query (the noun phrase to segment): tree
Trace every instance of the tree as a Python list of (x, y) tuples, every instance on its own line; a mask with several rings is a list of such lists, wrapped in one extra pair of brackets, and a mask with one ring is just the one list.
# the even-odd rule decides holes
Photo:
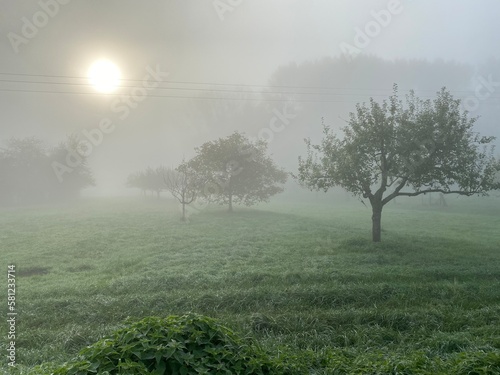
[(46, 149), (42, 142), (33, 136), (21, 139), (12, 138), (6, 144), (7, 147), (3, 149), (0, 155), (1, 163), (0, 187), (3, 202), (7, 204), (13, 204), (34, 203), (43, 201), (47, 199), (48, 188), (50, 183), (48, 169), (48, 163)]
[(186, 212), (186, 206), (192, 203), (196, 198), (198, 189), (195, 178), (186, 167), (184, 164), (175, 169), (165, 169), (163, 176), (164, 182), (167, 189), (179, 202), (182, 206), (182, 221), (187, 221)]
[(338, 138), (328, 126), (324, 126), (324, 137), (320, 145), (313, 145), (306, 139), (308, 154), (305, 159), (299, 158), (298, 180), (308, 188), (327, 191), (332, 186), (340, 186), (358, 197), (368, 199), (372, 208), (372, 238), (375, 243), (381, 241), (381, 219), (383, 206), (398, 196), (416, 196), (428, 193), (457, 194), (469, 196), (476, 194), (487, 195), (488, 191), (500, 188), (500, 184), (495, 178), (495, 174), (500, 168), (500, 161), (494, 158), (492, 146), (488, 147), (495, 137), (482, 137), (472, 130), (477, 118), (469, 118), (466, 111), (461, 111), (460, 103), (444, 87), (433, 101), (418, 99), (412, 91), (406, 98), (406, 107), (397, 96), (397, 85), (389, 100), (378, 103), (371, 99), (369, 105), (358, 103), (355, 113), (351, 113), (347, 126), (343, 128), (343, 138)]
[(136, 188), (140, 189), (143, 193), (145, 198), (146, 192), (148, 189), (145, 172), (141, 171), (139, 172), (135, 172), (129, 175), (127, 178), (126, 186), (130, 188)]
[(163, 177), (166, 170), (166, 167), (161, 166), (155, 169), (147, 167), (145, 171), (135, 172), (128, 176), (126, 184), (127, 187), (138, 188), (142, 190), (146, 197), (146, 191), (151, 191), (151, 193), (156, 193), (158, 200), (160, 197), (160, 193), (165, 189)]
[(73, 199), (77, 197), (82, 189), (95, 185), (95, 181), (91, 171), (87, 163), (87, 159), (85, 146), (76, 135), (69, 135), (66, 140), (50, 150), (48, 154), (51, 164), (57, 162), (63, 165), (67, 163), (68, 154), (78, 155), (80, 161), (71, 167), (70, 171), (64, 174), (61, 182), (54, 173), (54, 171), (51, 166), (51, 180), (53, 183), (53, 193), (57, 195), (57, 199)]
[(276, 166), (273, 160), (266, 154), (267, 146), (264, 141), (251, 142), (241, 134), (236, 132), (227, 137), (205, 143), (200, 147), (196, 148), (197, 155), (182, 166), (188, 171), (192, 171), (200, 188), (200, 194), (204, 195), (209, 201), (228, 205), (229, 212), (233, 212), (233, 203), (242, 203), (249, 206), (262, 201), (268, 201), (271, 196), (283, 191), (280, 185), (285, 183), (287, 179), (287, 173)]
[[(0, 150), (0, 203), (9, 204), (26, 204), (77, 198), (81, 190), (94, 184), (92, 173), (86, 163), (86, 157), (79, 152), (77, 139), (71, 136), (54, 148), (48, 148), (38, 139), (34, 137), (28, 137), (20, 139), (14, 138), (8, 141), (5, 148)], [(51, 165), (54, 161), (65, 165), (69, 150), (78, 154), (81, 161), (78, 165), (74, 165), (60, 182)]]
[(166, 168), (162, 166), (155, 169), (148, 167), (145, 173), (148, 189), (157, 194), (157, 199), (160, 199), (160, 194), (165, 188), (163, 178)]

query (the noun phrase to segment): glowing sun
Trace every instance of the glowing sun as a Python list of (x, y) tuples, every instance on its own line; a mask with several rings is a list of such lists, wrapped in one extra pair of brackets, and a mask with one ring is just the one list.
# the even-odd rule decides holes
[(101, 59), (94, 62), (90, 67), (88, 71), (88, 78), (91, 85), (98, 91), (104, 93), (110, 93), (116, 89), (119, 86), (121, 74), (119, 68), (112, 62), (106, 59)]

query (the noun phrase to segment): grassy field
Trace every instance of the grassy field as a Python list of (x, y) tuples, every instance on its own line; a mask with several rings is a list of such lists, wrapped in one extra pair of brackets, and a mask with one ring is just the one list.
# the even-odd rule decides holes
[[(176, 205), (169, 200), (97, 199), (86, 201), (74, 207), (6, 209), (0, 211), (0, 237), (2, 266), (6, 274), (8, 264), (16, 264), (18, 321), (17, 326), (17, 360), (19, 373), (27, 373), (30, 367), (48, 361), (59, 363), (69, 360), (82, 348), (114, 330), (126, 319), (195, 312), (216, 318), (243, 335), (253, 335), (270, 353), (306, 363), (313, 374), (372, 373), (445, 373), (449, 362), (473, 374), (495, 374), (500, 367), (500, 198), (447, 199), (450, 207), (422, 206), (419, 199), (391, 204), (384, 210), (382, 244), (370, 243), (370, 210), (359, 204), (307, 203), (272, 203), (251, 209), (239, 207), (233, 215), (216, 206), (191, 216), (190, 224), (180, 222)], [(1, 287), (2, 314), (6, 315), (6, 287)], [(2, 342), (6, 342), (7, 326), (4, 320), (0, 327)], [(7, 371), (6, 356), (2, 352), (1, 367)]]

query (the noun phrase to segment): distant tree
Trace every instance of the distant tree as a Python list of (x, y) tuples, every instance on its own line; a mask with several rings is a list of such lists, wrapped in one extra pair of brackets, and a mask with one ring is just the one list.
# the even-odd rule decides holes
[(14, 138), (6, 142), (6, 146), (0, 150), (0, 202), (7, 204), (16, 204), (37, 203), (74, 198), (78, 197), (81, 190), (94, 184), (92, 174), (86, 163), (86, 158), (81, 155), (81, 163), (74, 168), (71, 173), (66, 174), (63, 180), (59, 181), (51, 166), (52, 161), (60, 161), (64, 163), (69, 149), (78, 152), (78, 146), (74, 137), (70, 137), (55, 148), (47, 148), (42, 141), (34, 137), (27, 137), (20, 139)]
[(137, 188), (141, 190), (143, 193), (145, 197), (146, 195), (146, 191), (148, 190), (147, 181), (145, 174), (145, 172), (141, 171), (139, 172), (135, 172), (129, 175), (127, 178), (126, 186), (130, 188)]
[(51, 181), (53, 186), (52, 192), (57, 195), (58, 199), (73, 199), (77, 197), (82, 189), (95, 185), (95, 181), (91, 170), (87, 163), (86, 150), (81, 148), (83, 147), (77, 136), (69, 136), (66, 140), (48, 151), (48, 157), (51, 163), (55, 161), (64, 164), (69, 153), (79, 156), (79, 162), (71, 168), (71, 172), (65, 174), (61, 182), (54, 173), (53, 168), (51, 171)]
[(381, 240), (381, 219), (383, 206), (398, 196), (414, 196), (433, 192), (465, 195), (486, 194), (491, 190), (500, 188), (500, 183), (495, 180), (495, 174), (500, 168), (500, 162), (493, 157), (493, 147), (487, 147), (494, 137), (482, 137), (472, 130), (477, 118), (469, 118), (467, 112), (461, 112), (460, 100), (456, 100), (443, 88), (433, 101), (417, 99), (413, 92), (407, 96), (406, 107), (397, 96), (397, 85), (390, 100), (378, 103), (371, 99), (369, 105), (358, 103), (355, 113), (351, 113), (348, 125), (343, 129), (344, 137), (339, 139), (328, 126), (324, 126), (324, 137), (320, 145), (313, 145), (307, 140), (308, 155), (305, 159), (299, 158), (298, 180), (309, 188), (327, 191), (331, 187), (339, 185), (355, 195), (369, 200), (372, 208), (372, 238), (375, 243)]
[(151, 193), (156, 193), (158, 200), (160, 197), (160, 193), (165, 190), (163, 176), (166, 170), (164, 166), (160, 166), (155, 169), (148, 167), (143, 171), (133, 173), (127, 177), (126, 187), (136, 188), (140, 188), (143, 192), (145, 196), (147, 191), (151, 191)]
[(270, 197), (283, 191), (282, 185), (287, 181), (287, 173), (276, 166), (273, 160), (266, 154), (267, 146), (264, 141), (251, 142), (240, 133), (236, 132), (227, 137), (205, 143), (200, 147), (196, 148), (197, 155), (182, 166), (193, 173), (200, 188), (200, 193), (210, 201), (222, 204), (227, 204), (229, 212), (233, 212), (233, 203), (241, 203), (248, 206), (263, 201), (268, 201)]
[(181, 221), (187, 221), (186, 212), (186, 206), (192, 203), (196, 198), (199, 189), (195, 177), (192, 172), (187, 169), (184, 163), (176, 169), (165, 169), (163, 173), (164, 183), (168, 191), (178, 200), (182, 207), (182, 214)]
[(166, 170), (164, 166), (160, 166), (155, 169), (149, 167), (145, 170), (147, 182), (148, 187), (151, 191), (156, 193), (158, 200), (160, 197), (160, 193), (165, 190), (164, 182), (163, 177)]
[(46, 149), (41, 141), (34, 137), (29, 137), (22, 139), (13, 138), (6, 142), (6, 147), (2, 151), (0, 155), (1, 160), (0, 165), (2, 169), (0, 175), (0, 187), (3, 201), (12, 204), (33, 203), (45, 200), (48, 189), (47, 156)]

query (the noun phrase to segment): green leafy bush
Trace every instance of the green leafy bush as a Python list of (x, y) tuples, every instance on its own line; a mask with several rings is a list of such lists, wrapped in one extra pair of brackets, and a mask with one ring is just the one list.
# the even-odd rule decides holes
[[(286, 346), (275, 347), (276, 355), (268, 354), (253, 340), (239, 336), (213, 319), (194, 314), (189, 314), (182, 316), (170, 316), (166, 318), (149, 317), (137, 322), (128, 324), (123, 328), (114, 332), (111, 336), (81, 350), (78, 357), (62, 366), (58, 366), (52, 363), (45, 363), (29, 371), (29, 375), (112, 375), (116, 374), (131, 375), (184, 375), (199, 374), (222, 375), (230, 374), (241, 375), (265, 374), (274, 375), (386, 375), (493, 375), (500, 374), (500, 352), (496, 350), (486, 352), (482, 351), (462, 352), (439, 356), (423, 350), (406, 353), (377, 350), (361, 353), (334, 348), (319, 351), (308, 349), (299, 351)], [(255, 319), (262, 320), (262, 316), (256, 316)], [(19, 375), (27, 374), (18, 371)]]
[(241, 338), (229, 329), (210, 318), (194, 314), (181, 316), (170, 316), (166, 318), (150, 317), (129, 325), (115, 332), (108, 338), (103, 339), (82, 350), (77, 358), (54, 371), (54, 375), (113, 374), (169, 374), (173, 375), (208, 374), (279, 374), (283, 372), (257, 344), (250, 340)]

